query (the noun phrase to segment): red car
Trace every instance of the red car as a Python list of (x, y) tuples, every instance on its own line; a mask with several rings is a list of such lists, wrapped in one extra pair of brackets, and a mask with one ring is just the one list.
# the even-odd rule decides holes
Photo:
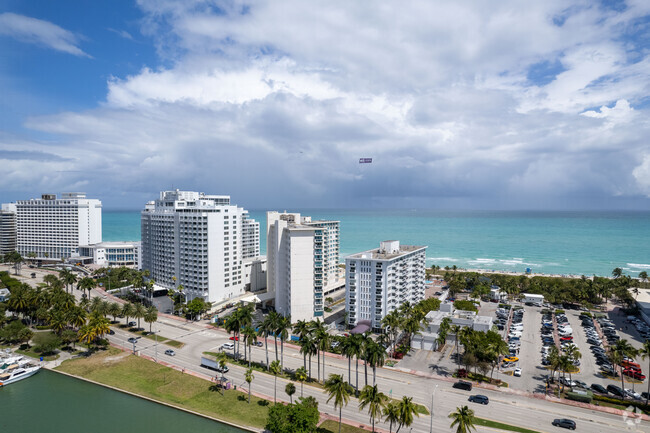
[(568, 336), (566, 337), (562, 337), (561, 336), (560, 341), (572, 341), (573, 339), (573, 337)]
[(238, 341), (238, 337), (232, 336), (229, 338), (231, 340)]
[(646, 376), (645, 375), (641, 373), (641, 371), (630, 369), (626, 369), (622, 371), (624, 375), (631, 377), (638, 380), (645, 380)]

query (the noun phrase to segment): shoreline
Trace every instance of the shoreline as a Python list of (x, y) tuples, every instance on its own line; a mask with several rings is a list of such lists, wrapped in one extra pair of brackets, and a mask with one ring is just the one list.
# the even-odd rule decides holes
[(263, 433), (265, 429), (257, 430), (255, 427), (240, 425), (227, 421), (212, 417), (208, 415), (177, 406), (172, 404), (141, 395), (99, 382), (69, 373), (58, 370), (45, 365), (43, 368), (51, 372), (57, 373), (65, 376), (83, 381), (109, 389), (138, 398), (145, 400), (194, 415), (235, 428), (249, 432), (256, 433)]

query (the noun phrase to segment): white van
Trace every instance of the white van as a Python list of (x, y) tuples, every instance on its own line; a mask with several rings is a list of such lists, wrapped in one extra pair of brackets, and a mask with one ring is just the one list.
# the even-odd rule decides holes
[(233, 350), (234, 348), (234, 343), (230, 342), (226, 342), (225, 344), (224, 342), (222, 346), (221, 346), (223, 350)]

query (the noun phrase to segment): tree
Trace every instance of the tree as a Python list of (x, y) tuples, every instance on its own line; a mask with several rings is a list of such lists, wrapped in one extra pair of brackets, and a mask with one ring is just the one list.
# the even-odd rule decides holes
[(648, 273), (645, 271), (643, 271), (638, 274), (638, 278), (643, 282), (646, 282), (648, 279)]
[(359, 376), (358, 369), (358, 364), (360, 356), (363, 354), (363, 336), (359, 334), (354, 334), (349, 337), (351, 348), (350, 346), (350, 351), (355, 357), (355, 368), (356, 370), (355, 389), (359, 390), (358, 380)]
[(368, 364), (372, 367), (373, 371), (373, 387), (376, 383), (376, 368), (384, 366), (385, 357), (386, 353), (384, 347), (371, 340), (366, 347), (366, 360)]
[(325, 390), (329, 395), (327, 402), (329, 403), (334, 398), (334, 409), (339, 408), (339, 433), (341, 433), (342, 413), (342, 407), (348, 404), (350, 396), (353, 392), (351, 387), (344, 379), (342, 375), (332, 374), (328, 378), (324, 383)]
[(450, 332), (454, 334), (455, 338), (456, 354), (457, 359), (458, 371), (460, 368), (460, 362), (459, 347), (460, 335), (460, 331), (462, 327), (458, 325), (451, 325), (450, 328)]
[(283, 343), (287, 340), (289, 336), (288, 332), (291, 328), (291, 320), (290, 316), (280, 316), (275, 330), (280, 339), (281, 349), (281, 357), (280, 355), (281, 368), (283, 368)]
[(383, 410), (383, 414), (385, 421), (389, 423), (389, 432), (392, 433), (392, 428), (395, 423), (395, 425), (399, 424), (400, 417), (400, 413), (399, 406), (397, 402), (389, 401), (385, 406)]
[[(649, 370), (647, 371), (650, 371), (650, 340), (646, 339), (642, 347), (638, 352), (638, 353), (641, 357), (644, 361), (647, 357), (649, 360)], [(650, 380), (648, 380), (648, 390), (646, 400), (646, 404), (647, 406), (648, 402), (650, 395)]]
[(151, 304), (148, 308), (147, 306), (144, 317), (145, 322), (149, 324), (150, 328), (149, 334), (150, 333), (152, 333), (152, 324), (156, 322), (158, 318), (158, 312), (156, 308), (152, 305)]
[(266, 360), (266, 366), (268, 371), (270, 367), (268, 353), (268, 338), (273, 332), (274, 325), (273, 322), (273, 318), (271, 315), (267, 314), (261, 324), (259, 325), (258, 332), (261, 337), (264, 337), (265, 344)]
[(290, 397), (290, 404), (293, 404), (292, 397), (294, 393), (295, 395), (296, 389), (295, 384), (291, 382), (290, 382), (286, 384), (285, 389), (286, 394)]
[(127, 303), (123, 305), (121, 315), (125, 317), (125, 320), (128, 325), (129, 319), (129, 318), (133, 316), (135, 309), (134, 305), (130, 303)]
[(359, 396), (359, 410), (363, 410), (367, 406), (372, 425), (372, 430), (374, 433), (375, 427), (375, 422), (376, 418), (380, 417), (382, 413), (382, 410), (385, 406), (387, 400), (388, 400), (387, 396), (379, 391), (376, 385), (371, 386), (367, 385), (362, 390)]
[(90, 291), (94, 288), (96, 287), (96, 282), (97, 281), (92, 278), (88, 277), (84, 277), (78, 282), (77, 289), (82, 291), (88, 290), (88, 298), (90, 298)]
[(303, 397), (303, 385), (304, 383), (307, 379), (307, 372), (305, 368), (303, 367), (299, 367), (295, 372), (295, 380), (297, 380), (301, 385), (301, 397)]
[(612, 272), (612, 276), (616, 279), (622, 276), (622, 269), (619, 267), (615, 267)]
[(242, 332), (245, 344), (245, 359), (246, 357), (246, 347), (248, 350), (248, 357), (247, 355), (248, 360), (249, 368), (251, 367), (251, 351), (252, 345), (257, 342), (257, 334), (255, 330), (250, 324), (244, 327)]
[(468, 406), (464, 406), (462, 407), (458, 407), (456, 411), (448, 415), (448, 418), (452, 419), (452, 424), (451, 422), (450, 428), (456, 427), (456, 433), (469, 433), (472, 429), (476, 430), (475, 424), (475, 418), (474, 411), (468, 408)]
[(252, 382), (254, 378), (253, 371), (252, 367), (250, 367), (246, 370), (245, 375), (245, 380), (248, 384), (249, 389), (248, 392), (248, 402), (250, 405), (251, 389), (251, 382)]
[(274, 404), (278, 403), (277, 402), (276, 395), (277, 397), (277, 377), (282, 371), (281, 372), (280, 362), (276, 360), (271, 363), (270, 367), (270, 371), (274, 376)]
[(7, 262), (12, 263), (15, 271), (15, 275), (18, 275), (20, 272), (23, 260), (22, 256), (16, 251), (12, 251), (14, 252), (9, 253), (4, 256), (4, 260)]
[(72, 286), (77, 282), (77, 278), (70, 270), (66, 268), (59, 272), (59, 276), (62, 281), (66, 286), (66, 291), (70, 290), (71, 291)]
[(412, 402), (413, 398), (411, 397), (403, 396), (401, 400), (397, 403), (399, 410), (399, 426), (397, 432), (404, 426), (408, 427), (412, 424), (414, 419), (414, 415), (419, 417), (416, 405)]
[[(312, 333), (314, 340), (316, 351), (317, 361), (318, 377), (318, 381), (320, 381), (320, 353), (329, 347), (329, 342), (330, 338), (324, 326), (324, 323), (318, 319), (312, 323)], [(326, 376), (323, 374), (323, 378)], [(324, 365), (324, 358), (323, 363)]]
[(565, 353), (569, 358), (571, 362), (571, 366), (569, 368), (570, 381), (572, 381), (572, 372), (574, 364), (574, 362), (580, 359), (581, 359), (582, 355), (578, 348), (578, 347), (573, 344), (569, 344), (564, 350)]
[(189, 302), (186, 307), (192, 318), (193, 321), (199, 316), (205, 312), (209, 308), (210, 304), (205, 302), (202, 298), (196, 297)]
[(119, 303), (115, 302), (112, 302), (109, 306), (108, 311), (107, 309), (107, 314), (113, 316), (113, 322), (116, 323), (117, 321), (117, 317), (121, 315), (122, 313), (122, 308)]
[(300, 398), (296, 404), (288, 405), (275, 405), (269, 409), (267, 421), (265, 429), (273, 433), (311, 433), (315, 431), (320, 418), (320, 414), (317, 401), (311, 396), (306, 398)]
[[(622, 362), (624, 357), (634, 358), (637, 354), (637, 350), (625, 339), (621, 339), (616, 342), (614, 346), (610, 346), (610, 352), (609, 356), (612, 363), (612, 365), (620, 365)], [(624, 389), (624, 376), (621, 370), (621, 388)], [(622, 398), (625, 399), (625, 394)]]
[(142, 303), (136, 303), (135, 306), (133, 313), (132, 312), (133, 317), (137, 319), (137, 325), (138, 329), (141, 329), (140, 324), (140, 320), (146, 316), (147, 310)]

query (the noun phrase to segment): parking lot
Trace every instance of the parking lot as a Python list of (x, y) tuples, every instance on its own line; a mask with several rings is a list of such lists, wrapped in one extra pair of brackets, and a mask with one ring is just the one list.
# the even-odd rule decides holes
[[(551, 373), (551, 369), (542, 365), (542, 307), (524, 306), (519, 352), (515, 355), (520, 359), (510, 367), (495, 370), (494, 377), (505, 381), (514, 389), (540, 393), (545, 392), (547, 379)], [(605, 386), (612, 384), (621, 387), (621, 379), (603, 376), (587, 340), (586, 332), (579, 317), (580, 310), (565, 310), (565, 314), (572, 331), (573, 342), (581, 354), (579, 370), (571, 375), (571, 379), (585, 382), (589, 386), (594, 383)], [(456, 370), (455, 353), (455, 346), (451, 340), (443, 352), (416, 351), (400, 362), (400, 366), (418, 370), (448, 375)], [(617, 334), (637, 348), (641, 347), (644, 340), (631, 323), (625, 323), (627, 317), (622, 315), (618, 307), (614, 307), (606, 314), (615, 325)], [(639, 392), (647, 391), (647, 382), (634, 381), (625, 377), (625, 388), (632, 388)], [(497, 305), (493, 303), (483, 303), (479, 315), (492, 317), (496, 319), (495, 312)], [(635, 360), (640, 364), (644, 374), (648, 375), (647, 362), (639, 358)], [(521, 368), (521, 377), (511, 375), (516, 367)], [(500, 332), (506, 341), (509, 330), (507, 325), (504, 330)]]

